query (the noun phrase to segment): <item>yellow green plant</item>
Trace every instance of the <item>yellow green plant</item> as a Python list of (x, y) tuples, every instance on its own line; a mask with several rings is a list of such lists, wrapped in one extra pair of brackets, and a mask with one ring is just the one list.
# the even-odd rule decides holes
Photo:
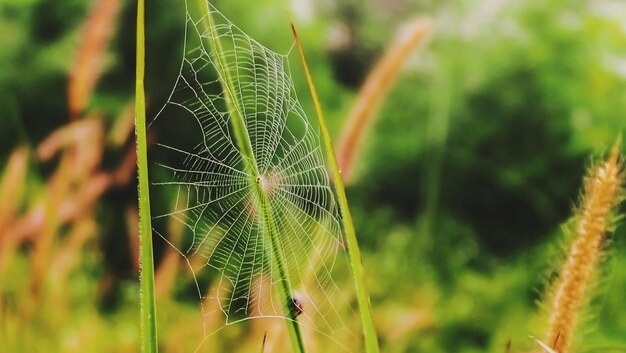
[(140, 236), (140, 294), (141, 338), (141, 352), (146, 353), (158, 352), (158, 346), (156, 320), (155, 287), (152, 238), (152, 231), (150, 211), (150, 201), (148, 177), (145, 102), (144, 84), (145, 64), (145, 33), (144, 18), (145, 7), (144, 0), (138, 0), (137, 4), (136, 57), (136, 87), (135, 110), (135, 124), (137, 151), (139, 185), (138, 194), (140, 216), (139, 218), (140, 224), (139, 228)]

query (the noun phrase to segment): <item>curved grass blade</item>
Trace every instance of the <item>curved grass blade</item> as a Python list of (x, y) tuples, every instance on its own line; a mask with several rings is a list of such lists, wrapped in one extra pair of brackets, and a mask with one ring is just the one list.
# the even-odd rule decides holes
[(345, 232), (351, 269), (353, 273), (353, 278), (356, 289), (358, 305), (360, 311), (366, 351), (368, 353), (379, 353), (378, 341), (371, 313), (371, 306), (369, 296), (365, 285), (364, 272), (354, 226), (348, 204), (344, 186), (328, 129), (323, 113), (316, 89), (305, 57), (304, 52), (295, 28), (292, 21), (291, 25), (297, 48), (302, 62), (322, 134), (326, 154), (332, 170), (334, 179)]

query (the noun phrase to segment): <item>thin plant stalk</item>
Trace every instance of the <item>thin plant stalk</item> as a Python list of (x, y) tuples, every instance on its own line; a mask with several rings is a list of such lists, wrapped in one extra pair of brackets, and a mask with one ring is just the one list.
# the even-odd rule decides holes
[(323, 113), (316, 89), (299, 38), (292, 21), (291, 26), (300, 58), (302, 62), (320, 126), (326, 154), (333, 173), (334, 180), (346, 236), (347, 245), (353, 277), (362, 324), (366, 353), (379, 353), (378, 341), (372, 317), (370, 299), (366, 288), (364, 274), (360, 252), (356, 238), (356, 234), (348, 204), (344, 186), (327, 125)]
[(270, 249), (268, 249), (272, 255), (272, 267), (278, 277), (280, 296), (285, 314), (288, 318), (287, 327), (293, 352), (305, 353), (305, 345), (297, 315), (292, 309), (293, 301), (293, 292), (287, 277), (285, 259), (282, 249), (279, 243), (278, 234), (269, 200), (268, 194), (260, 181), (263, 177), (259, 173), (252, 146), (251, 140), (247, 130), (244, 118), (241, 114), (242, 109), (234, 94), (234, 82), (229, 69), (229, 64), (223, 55), (224, 51), (216, 33), (216, 27), (207, 0), (199, 0), (200, 7), (203, 12), (204, 23), (212, 34), (210, 44), (211, 49), (217, 58), (217, 68), (220, 78), (220, 83), (224, 92), (227, 107), (231, 115), (230, 121), (234, 131), (237, 145), (244, 158), (247, 171), (252, 175), (257, 177), (249, 179), (257, 203), (260, 207), (260, 212), (265, 230), (264, 234), (269, 238)]
[(147, 155), (145, 102), (144, 83), (145, 61), (144, 0), (138, 0), (137, 6), (136, 53), (136, 86), (135, 123), (137, 150), (139, 188), (140, 248), (140, 306), (141, 328), (141, 352), (146, 353), (154, 353), (158, 352), (156, 317), (154, 269), (153, 256), (152, 233), (150, 210)]

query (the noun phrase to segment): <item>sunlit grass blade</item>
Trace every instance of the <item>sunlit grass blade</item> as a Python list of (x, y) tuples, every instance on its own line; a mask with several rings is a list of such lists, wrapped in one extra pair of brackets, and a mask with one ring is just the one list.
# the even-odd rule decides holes
[(138, 0), (137, 6), (136, 53), (136, 110), (135, 115), (139, 189), (140, 235), (140, 297), (141, 335), (141, 352), (150, 353), (158, 351), (157, 338), (154, 270), (152, 240), (148, 175), (146, 129), (144, 81), (145, 59), (144, 4), (144, 0)]
[(345, 232), (351, 269), (353, 273), (353, 279), (356, 290), (359, 309), (362, 321), (366, 352), (371, 353), (379, 352), (378, 341), (372, 317), (370, 299), (365, 285), (364, 270), (363, 268), (355, 230), (348, 205), (345, 189), (326, 122), (322, 110), (314, 83), (306, 61), (305, 55), (295, 28), (292, 21), (292, 28), (297, 47), (304, 69), (318, 119), (321, 131), (326, 154), (333, 174)]
[(304, 353), (306, 350), (298, 318), (291, 308), (293, 291), (287, 277), (286, 271), (285, 256), (279, 243), (278, 232), (275, 222), (273, 209), (269, 203), (269, 198), (267, 193), (259, 182), (260, 174), (250, 137), (242, 113), (244, 109), (233, 92), (236, 92), (235, 83), (230, 73), (229, 63), (226, 59), (219, 37), (216, 31), (208, 1), (204, 0), (199, 0), (200, 8), (204, 15), (204, 24), (209, 32), (214, 33), (210, 37), (209, 46), (213, 52), (217, 54), (217, 70), (220, 75), (220, 84), (224, 93), (226, 104), (231, 115), (230, 123), (233, 129), (237, 145), (240, 151), (245, 158), (245, 168), (251, 176), (256, 174), (257, 178), (249, 180), (251, 188), (254, 190), (253, 195), (260, 207), (260, 214), (263, 220), (264, 232), (268, 238), (271, 249), (267, 249), (272, 255), (271, 266), (278, 275), (278, 282), (277, 286), (285, 315), (290, 316), (287, 325), (293, 352)]

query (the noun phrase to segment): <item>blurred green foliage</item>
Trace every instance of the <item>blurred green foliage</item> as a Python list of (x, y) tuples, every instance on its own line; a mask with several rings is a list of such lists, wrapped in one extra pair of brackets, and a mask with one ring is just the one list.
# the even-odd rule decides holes
[[(618, 0), (587, 1), (422, 1), (418, 0), (319, 2), (301, 0), (290, 5), (309, 4), (314, 12), (303, 14), (292, 7), (333, 134), (338, 137), (360, 83), (391, 40), (397, 26), (414, 15), (432, 16), (435, 26), (431, 42), (412, 58), (381, 110), (358, 162), (358, 178), (348, 191), (363, 252), (382, 349), (387, 352), (504, 352), (507, 341), (512, 341), (515, 352), (534, 346), (528, 335), (542, 336), (545, 318), (536, 305), (562, 248), (560, 226), (568, 219), (578, 195), (585, 167), (610, 146), (626, 125), (626, 31), (621, 14), (626, 13), (626, 6)], [(90, 8), (88, 1), (3, 0), (0, 6), (0, 166), (18, 144), (34, 147), (57, 128), (67, 124), (67, 78), (82, 23)], [(54, 323), (20, 327), (0, 320), (0, 341), (29, 352), (71, 351), (73, 335), (86, 335), (102, 353), (137, 343), (137, 284), (127, 240), (123, 209), (136, 202), (133, 185), (106, 193), (95, 210), (99, 226), (97, 243), (87, 246), (64, 291), (73, 310), (54, 312), (55, 302), (41, 302), (41, 320), (55, 316)], [(147, 2), (147, 72), (148, 116), (154, 116), (169, 93), (180, 66), (184, 17), (182, 2), (159, 0)], [(606, 347), (625, 347), (626, 235), (623, 227), (615, 234), (605, 272), (580, 339), (581, 352), (607, 352)], [(105, 65), (105, 72), (91, 102), (91, 109), (103, 115), (112, 126), (132, 95), (134, 71), (134, 3), (125, 2)], [(288, 52), (292, 42), (288, 19), (289, 2), (280, 0), (248, 1), (219, 1), (214, 4), (229, 18), (262, 43), (279, 52)], [(29, 245), (25, 245), (0, 287), (0, 295), (6, 307), (27, 288)], [(187, 282), (182, 281), (175, 286), (175, 300), (163, 304), (160, 312), (165, 322), (179, 312), (193, 318), (194, 299)], [(29, 178), (21, 212), (41, 193), (51, 165), (32, 166), (35, 177)], [(299, 64), (291, 67), (305, 110), (314, 113)], [(403, 336), (392, 335), (408, 314), (420, 318)], [(113, 150), (106, 153), (105, 162), (116, 166), (121, 152)], [(167, 245), (156, 241), (157, 267)], [(112, 285), (102, 289), (103, 274), (112, 274)], [(346, 41), (335, 43), (337, 29), (348, 34)], [(22, 330), (22, 340), (6, 338)], [(167, 330), (176, 325), (166, 323), (160, 330)]]

